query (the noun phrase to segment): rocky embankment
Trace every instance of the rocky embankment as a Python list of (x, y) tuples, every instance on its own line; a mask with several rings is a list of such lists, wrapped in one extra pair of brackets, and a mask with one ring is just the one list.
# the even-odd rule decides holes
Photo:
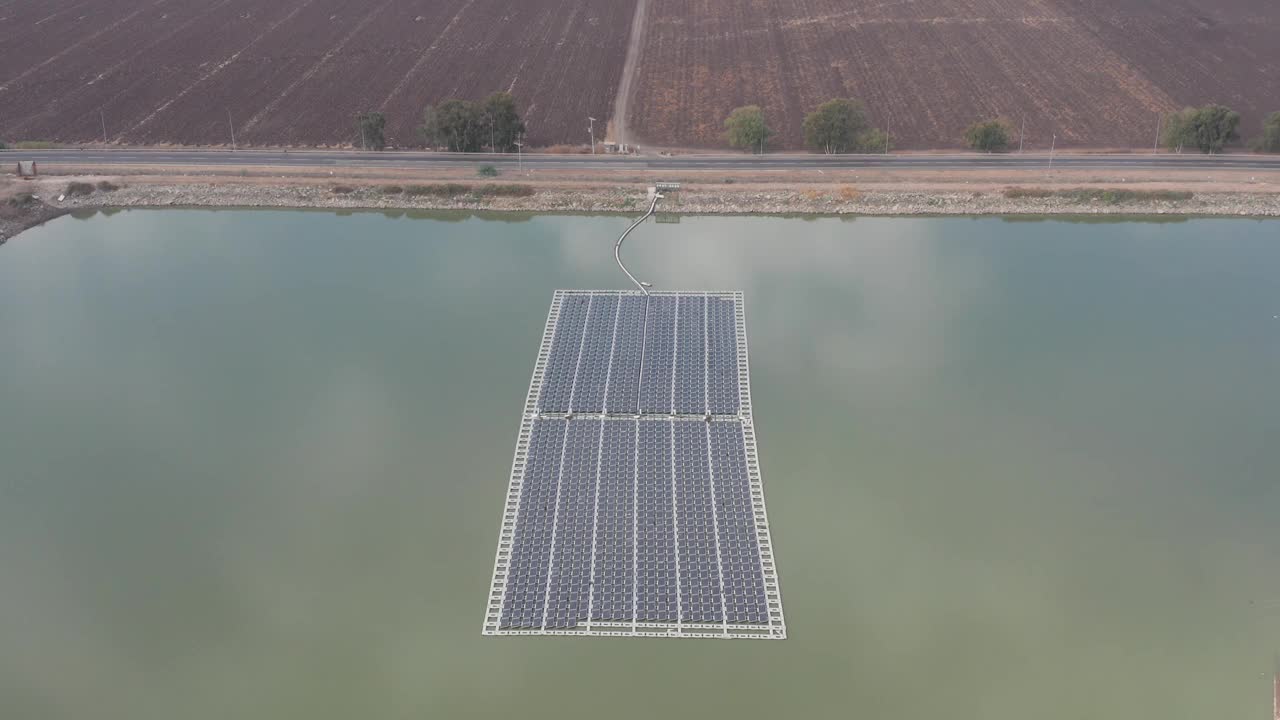
[(48, 204), (36, 194), (27, 191), (12, 193), (0, 193), (0, 245), (24, 230), (66, 213), (68, 209)]
[[(1128, 190), (1055, 190), (1025, 189), (988, 191), (862, 191), (853, 186), (816, 186), (787, 190), (694, 184), (662, 203), (660, 210), (691, 214), (965, 215), (1137, 215), (1280, 216), (1280, 193), (1152, 193)], [(45, 198), (56, 211), (103, 207), (296, 207), (341, 209), (514, 211), (527, 212), (638, 212), (646, 207), (645, 189), (635, 186), (571, 188), (542, 185), (495, 184), (399, 186), (371, 185), (367, 186), (227, 183), (168, 184), (141, 182), (83, 195)]]

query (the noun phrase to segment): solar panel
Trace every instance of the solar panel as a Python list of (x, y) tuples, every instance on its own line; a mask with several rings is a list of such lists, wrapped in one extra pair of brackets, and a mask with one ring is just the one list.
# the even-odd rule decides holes
[(782, 639), (786, 631), (771, 545), (752, 422), (743, 301), (741, 293), (642, 293), (607, 291), (557, 291), (552, 302), (518, 438), (483, 631), (487, 635), (590, 635)]

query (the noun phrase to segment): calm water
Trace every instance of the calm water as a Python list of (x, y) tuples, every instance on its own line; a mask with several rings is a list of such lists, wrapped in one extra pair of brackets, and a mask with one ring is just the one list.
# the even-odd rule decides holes
[(286, 212), (136, 211), (51, 222), (0, 248), (0, 716), (7, 719), (556, 718), (1196, 719), (1269, 717), (1272, 659), (1280, 644), (1280, 224), (1234, 220), (1101, 224), (955, 219), (698, 219), (644, 228), (627, 247), (638, 274), (662, 287), (746, 291), (757, 426), (789, 628), (785, 643), (487, 638), (479, 633), (518, 416), (553, 288), (624, 286), (609, 250), (625, 218), (543, 217), (521, 221)]

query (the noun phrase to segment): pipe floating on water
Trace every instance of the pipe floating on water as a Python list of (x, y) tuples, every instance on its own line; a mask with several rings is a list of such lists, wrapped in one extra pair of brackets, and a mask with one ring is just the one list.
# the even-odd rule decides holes
[(652, 287), (651, 283), (639, 281), (624, 265), (620, 256), (620, 249), (627, 236), (647, 219), (655, 213), (657, 202), (665, 196), (655, 191), (650, 207), (646, 213), (632, 224), (619, 238), (615, 244), (614, 254), (615, 260), (620, 268), (637, 288), (647, 297), (649, 296), (648, 288)]

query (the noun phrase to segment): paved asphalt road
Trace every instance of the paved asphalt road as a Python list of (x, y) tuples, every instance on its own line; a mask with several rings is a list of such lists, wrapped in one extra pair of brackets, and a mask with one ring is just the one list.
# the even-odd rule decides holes
[[(931, 169), (935, 170), (1048, 168), (1048, 154), (960, 155), (851, 155), (831, 156), (796, 154), (748, 155), (606, 156), (525, 154), (522, 159), (510, 154), (463, 154), (412, 152), (306, 151), (247, 150), (88, 149), (70, 150), (2, 151), (0, 160), (32, 159), (45, 164), (256, 165), (309, 167), (416, 168), (465, 164), (523, 165), (532, 168), (587, 168), (624, 171), (645, 170), (722, 170), (745, 171), (791, 169), (806, 170), (876, 168)], [(1280, 157), (1249, 155), (1111, 155), (1058, 153), (1053, 158), (1053, 167), (1065, 169), (1121, 170), (1127, 169), (1280, 170)]]

